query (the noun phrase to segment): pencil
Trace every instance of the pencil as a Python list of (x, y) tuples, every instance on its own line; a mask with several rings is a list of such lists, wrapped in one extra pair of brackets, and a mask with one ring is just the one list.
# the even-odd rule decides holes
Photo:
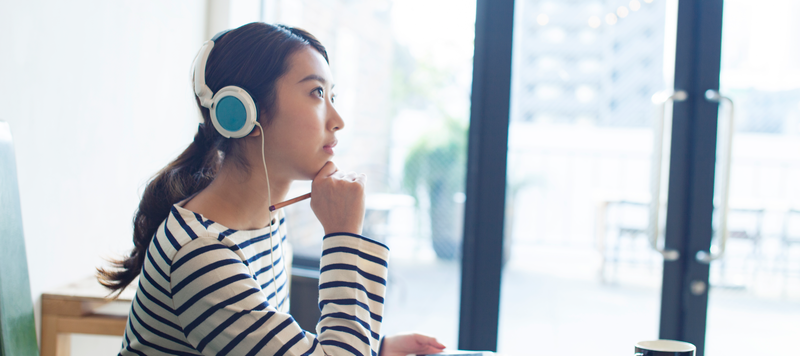
[(307, 194), (302, 195), (292, 199), (276, 204), (269, 207), (269, 210), (272, 211), (276, 210), (303, 200), (307, 199), (311, 197), (311, 193), (307, 193)]

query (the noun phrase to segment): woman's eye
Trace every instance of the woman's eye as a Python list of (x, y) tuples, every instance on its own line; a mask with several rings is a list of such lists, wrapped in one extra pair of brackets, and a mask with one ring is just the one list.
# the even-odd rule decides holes
[(315, 88), (313, 92), (316, 93), (319, 97), (323, 97), (324, 95), (323, 89), (320, 86), (319, 88)]
[(331, 103), (334, 103), (336, 98), (336, 95), (332, 95), (331, 98)]

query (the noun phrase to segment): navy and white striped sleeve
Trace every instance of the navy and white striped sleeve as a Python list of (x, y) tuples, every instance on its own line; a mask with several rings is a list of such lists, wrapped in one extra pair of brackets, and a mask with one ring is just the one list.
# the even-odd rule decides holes
[(359, 235), (342, 233), (325, 235), (323, 242), (323, 249), (320, 265), (319, 305), (321, 313), (320, 321), (317, 326), (317, 332), (328, 355), (332, 347), (348, 351), (355, 355), (370, 356), (377, 356), (380, 343), (380, 334), (386, 289), (386, 279), (388, 272), (388, 248), (384, 245)]
[(319, 336), (303, 331), (289, 314), (277, 311), (273, 305), (269, 305), (266, 297), (247, 266), (238, 255), (214, 239), (199, 238), (183, 246), (173, 260), (170, 283), (174, 309), (184, 334), (191, 345), (204, 355), (377, 355), (383, 306), (388, 248), (359, 236), (326, 236), (323, 242), (324, 255), (321, 265), (320, 290), (320, 305), (323, 310), (318, 332)]

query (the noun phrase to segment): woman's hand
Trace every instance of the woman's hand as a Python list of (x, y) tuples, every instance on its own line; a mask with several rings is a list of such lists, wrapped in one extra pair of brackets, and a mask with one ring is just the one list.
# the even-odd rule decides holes
[(350, 173), (345, 175), (340, 173), (334, 163), (329, 161), (322, 168), (312, 182), (312, 196), (310, 204), (313, 211), (322, 225), (326, 234), (341, 232), (361, 234), (365, 213), (365, 188), (366, 176), (362, 174)]
[(415, 333), (403, 334), (385, 337), (381, 351), (379, 356), (405, 356), (411, 354), (433, 354), (441, 352), (446, 347), (438, 342), (435, 338)]

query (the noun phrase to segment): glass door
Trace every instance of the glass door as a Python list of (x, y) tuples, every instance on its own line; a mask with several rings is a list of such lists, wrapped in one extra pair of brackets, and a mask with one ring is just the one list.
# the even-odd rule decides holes
[(722, 36), (722, 49), (719, 96), (709, 92), (707, 97), (720, 103), (717, 140), (717, 158), (714, 193), (714, 234), (710, 258), (710, 283), (706, 340), (707, 355), (756, 354), (780, 354), (792, 349), (794, 337), (800, 333), (800, 56), (800, 2), (786, 0), (754, 1), (728, 0), (724, 2)]
[(535, 337), (537, 354), (560, 354), (569, 344), (569, 354), (616, 355), (630, 354), (634, 342), (658, 338), (662, 280), (664, 261), (676, 259), (676, 254), (664, 252), (664, 226), (667, 204), (671, 136), (670, 101), (685, 99), (685, 93), (672, 93), (676, 17), (676, 3), (663, 0), (599, 0), (557, 1), (519, 0), (515, 2), (510, 128), (509, 132), (504, 242), (505, 246), (498, 351), (504, 354), (530, 354), (531, 338), (519, 337), (518, 330)]

